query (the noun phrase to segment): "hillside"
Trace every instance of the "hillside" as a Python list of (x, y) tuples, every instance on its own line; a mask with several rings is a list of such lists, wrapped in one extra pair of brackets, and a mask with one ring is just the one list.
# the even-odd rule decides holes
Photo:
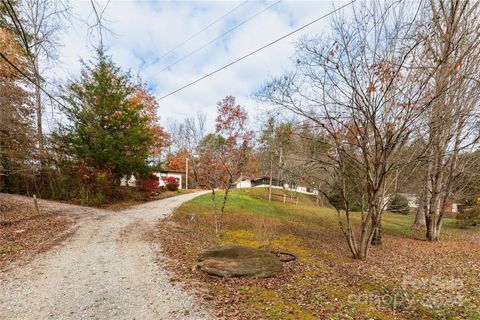
[[(303, 199), (298, 205), (266, 200), (266, 189), (233, 190), (227, 204), (224, 230), (220, 239), (214, 237), (210, 195), (205, 195), (194, 199), (182, 205), (167, 222), (159, 227), (158, 237), (167, 255), (172, 258), (171, 266), (177, 275), (177, 280), (199, 283), (209, 293), (201, 295), (220, 309), (219, 314), (239, 319), (324, 319), (350, 319), (349, 315), (355, 315), (354, 319), (412, 319), (453, 318), (454, 313), (468, 319), (476, 319), (480, 294), (479, 289), (480, 253), (478, 249), (480, 238), (476, 229), (460, 233), (451, 219), (445, 222), (445, 239), (440, 243), (431, 243), (419, 240), (423, 233), (409, 229), (414, 217), (387, 213), (383, 220), (385, 234), (383, 246), (372, 248), (368, 262), (353, 261), (338, 225), (336, 212), (332, 209), (316, 207), (311, 199)], [(299, 257), (299, 261), (286, 265), (284, 274), (271, 279), (261, 280), (225, 280), (204, 275), (198, 271), (190, 272), (197, 254), (201, 249), (225, 243), (235, 243), (293, 253)], [(439, 291), (437, 282), (448, 283), (453, 279), (460, 281), (462, 286)], [(451, 302), (448, 297), (468, 294), (472, 298), (461, 306)], [(428, 308), (426, 300), (433, 297), (445, 300), (441, 308)], [(431, 263), (440, 260), (443, 267), (432, 272)]]

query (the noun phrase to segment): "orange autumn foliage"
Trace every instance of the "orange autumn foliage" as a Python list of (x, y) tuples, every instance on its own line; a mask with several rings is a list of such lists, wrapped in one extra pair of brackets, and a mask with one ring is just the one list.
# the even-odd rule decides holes
[[(29, 83), (27, 83), (21, 74), (16, 70), (4, 59), (0, 59), (0, 168), (0, 179), (5, 172), (21, 172), (22, 167), (31, 168), (32, 166), (30, 161), (35, 158), (35, 153), (34, 110), (31, 98), (31, 93), (28, 87)], [(0, 45), (1, 51), (5, 58), (24, 72), (28, 73), (25, 53), (12, 32), (5, 28), (0, 26)]]
[(159, 156), (164, 149), (170, 144), (171, 137), (165, 130), (165, 129), (158, 124), (159, 118), (157, 114), (158, 104), (154, 96), (149, 91), (145, 84), (140, 83), (130, 99), (131, 104), (131, 108), (140, 109), (142, 115), (148, 118), (147, 124), (153, 141), (150, 151), (151, 156)]
[(167, 162), (166, 169), (169, 171), (185, 171), (186, 163), (186, 158), (187, 152), (184, 150), (177, 151), (179, 152), (169, 154), (167, 158)]
[[(9, 61), (20, 69), (24, 72), (26, 72), (26, 60), (24, 51), (16, 39), (13, 33), (11, 33), (7, 28), (0, 27), (0, 48), (2, 48), (2, 53)], [(20, 73), (4, 60), (0, 58), (0, 76), (12, 79), (21, 79)]]

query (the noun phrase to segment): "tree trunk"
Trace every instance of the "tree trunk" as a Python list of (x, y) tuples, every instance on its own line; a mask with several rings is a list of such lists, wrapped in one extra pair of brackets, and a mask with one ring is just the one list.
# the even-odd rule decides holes
[(368, 223), (368, 219), (362, 227), (361, 235), (360, 240), (360, 245), (359, 247), (355, 258), (357, 259), (364, 260), (367, 258), (370, 244), (372, 243), (374, 227), (372, 224), (372, 228), (369, 233)]
[(413, 229), (425, 230), (426, 226), (425, 204), (425, 194), (426, 193), (422, 194), (416, 211), (414, 224), (412, 226)]
[(381, 221), (382, 215), (382, 208), (378, 199), (378, 196), (374, 194), (371, 198), (371, 199), (375, 199), (370, 201), (372, 204), (369, 209), (371, 211), (370, 215), (372, 220), (372, 227), (371, 244), (374, 245), (381, 245), (382, 241), (382, 219)]
[(272, 196), (272, 184), (273, 166), (273, 155), (270, 151), (270, 169), (269, 186), (269, 190), (268, 199), (270, 203)]
[(426, 224), (427, 228), (426, 235), (427, 240), (432, 241), (439, 241), (441, 221), (442, 219), (440, 215), (440, 209), (441, 211), (440, 202), (441, 199), (440, 194), (440, 188), (438, 187), (438, 183), (442, 178), (436, 177), (437, 180), (435, 184), (433, 184), (434, 188), (434, 192), (430, 196), (430, 200), (428, 204), (425, 208), (426, 217)]
[(427, 222), (427, 230), (426, 237), (428, 241), (438, 241), (439, 239), (439, 234), (436, 223), (433, 222), (433, 218), (432, 220), (431, 218), (429, 222)]
[[(227, 186), (224, 192), (224, 195), (222, 199), (222, 202), (220, 210), (220, 215), (216, 214), (217, 218), (216, 227), (216, 236), (219, 237), (220, 237), (220, 233), (223, 225), (223, 221), (224, 211), (226, 204), (228, 196), (229, 191), (231, 187), (232, 181), (232, 179), (230, 178)], [(216, 205), (215, 207), (215, 213), (216, 211)]]
[(42, 122), (42, 111), (41, 92), (40, 88), (41, 84), (41, 78), (38, 63), (38, 55), (34, 60), (34, 64), (35, 94), (35, 107), (36, 111), (37, 131), (37, 136), (39, 147), (39, 151), (41, 164), (43, 169), (44, 165), (45, 151)]
[(438, 201), (439, 201), (439, 196), (435, 194), (430, 203), (430, 212), (426, 214), (426, 239), (429, 241), (438, 241), (440, 237), (440, 228), (441, 230), (442, 219), (439, 214), (440, 208)]
[(371, 244), (374, 245), (381, 245), (382, 243), (382, 229), (381, 222), (381, 218), (380, 216), (378, 220), (374, 225), (373, 234)]
[(425, 210), (423, 206), (419, 206), (416, 212), (415, 216), (415, 220), (413, 225), (412, 226), (413, 230), (414, 229), (424, 230), (426, 227), (426, 221)]
[(280, 186), (281, 184), (280, 185), (281, 172), (282, 164), (283, 152), (283, 148), (280, 148), (279, 160), (277, 174), (277, 182)]
[[(8, 181), (7, 176), (9, 173), (8, 163), (7, 152), (6, 148), (3, 145), (2, 141), (0, 139), (0, 188), (0, 192), (8, 192)], [(0, 117), (4, 114), (2, 113), (4, 112), (0, 113)], [(0, 122), (1, 125), (3, 123), (1, 122)]]
[(441, 228), (443, 223), (443, 219), (442, 217), (438, 217), (438, 219), (434, 218), (435, 219), (428, 219), (428, 216), (427, 218), (427, 228), (426, 237), (428, 241), (439, 241), (440, 239)]
[(199, 177), (198, 176), (198, 170), (197, 165), (194, 165), (193, 167), (194, 183), (193, 188), (197, 188), (198, 186)]
[[(9, 178), (9, 165), (7, 157), (5, 151), (2, 155), (2, 161), (0, 164), (0, 192), (9, 192), (10, 187)], [(1, 150), (1, 143), (0, 145), (0, 152)]]
[(212, 212), (214, 216), (215, 230), (215, 235), (218, 239), (220, 236), (220, 228), (221, 228), (217, 210), (216, 199), (216, 195), (215, 190), (213, 187), (211, 190)]

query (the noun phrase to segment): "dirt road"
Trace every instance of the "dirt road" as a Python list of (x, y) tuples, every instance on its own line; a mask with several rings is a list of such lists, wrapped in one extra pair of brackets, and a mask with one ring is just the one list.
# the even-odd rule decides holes
[(153, 261), (156, 249), (153, 244), (145, 240), (146, 233), (153, 230), (156, 222), (170, 213), (172, 209), (200, 194), (196, 193), (183, 195), (147, 203), (119, 212), (114, 212), (47, 202), (40, 203), (44, 208), (58, 206), (57, 210), (67, 211), (67, 214), (78, 214), (82, 216), (78, 221), (74, 235), (59, 246), (38, 256), (30, 262), (13, 268), (0, 275), (0, 319), (212, 319), (209, 313), (178, 285), (169, 281), (169, 273)]

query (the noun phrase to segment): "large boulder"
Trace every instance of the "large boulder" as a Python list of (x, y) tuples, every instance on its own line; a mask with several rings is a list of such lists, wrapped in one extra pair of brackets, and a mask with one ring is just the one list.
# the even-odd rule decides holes
[(262, 250), (243, 246), (233, 245), (228, 245), (207, 250), (199, 254), (198, 259), (198, 266), (201, 270), (210, 274), (222, 277), (243, 277), (245, 276), (257, 278), (267, 278), (283, 271), (282, 262), (274, 255)]

